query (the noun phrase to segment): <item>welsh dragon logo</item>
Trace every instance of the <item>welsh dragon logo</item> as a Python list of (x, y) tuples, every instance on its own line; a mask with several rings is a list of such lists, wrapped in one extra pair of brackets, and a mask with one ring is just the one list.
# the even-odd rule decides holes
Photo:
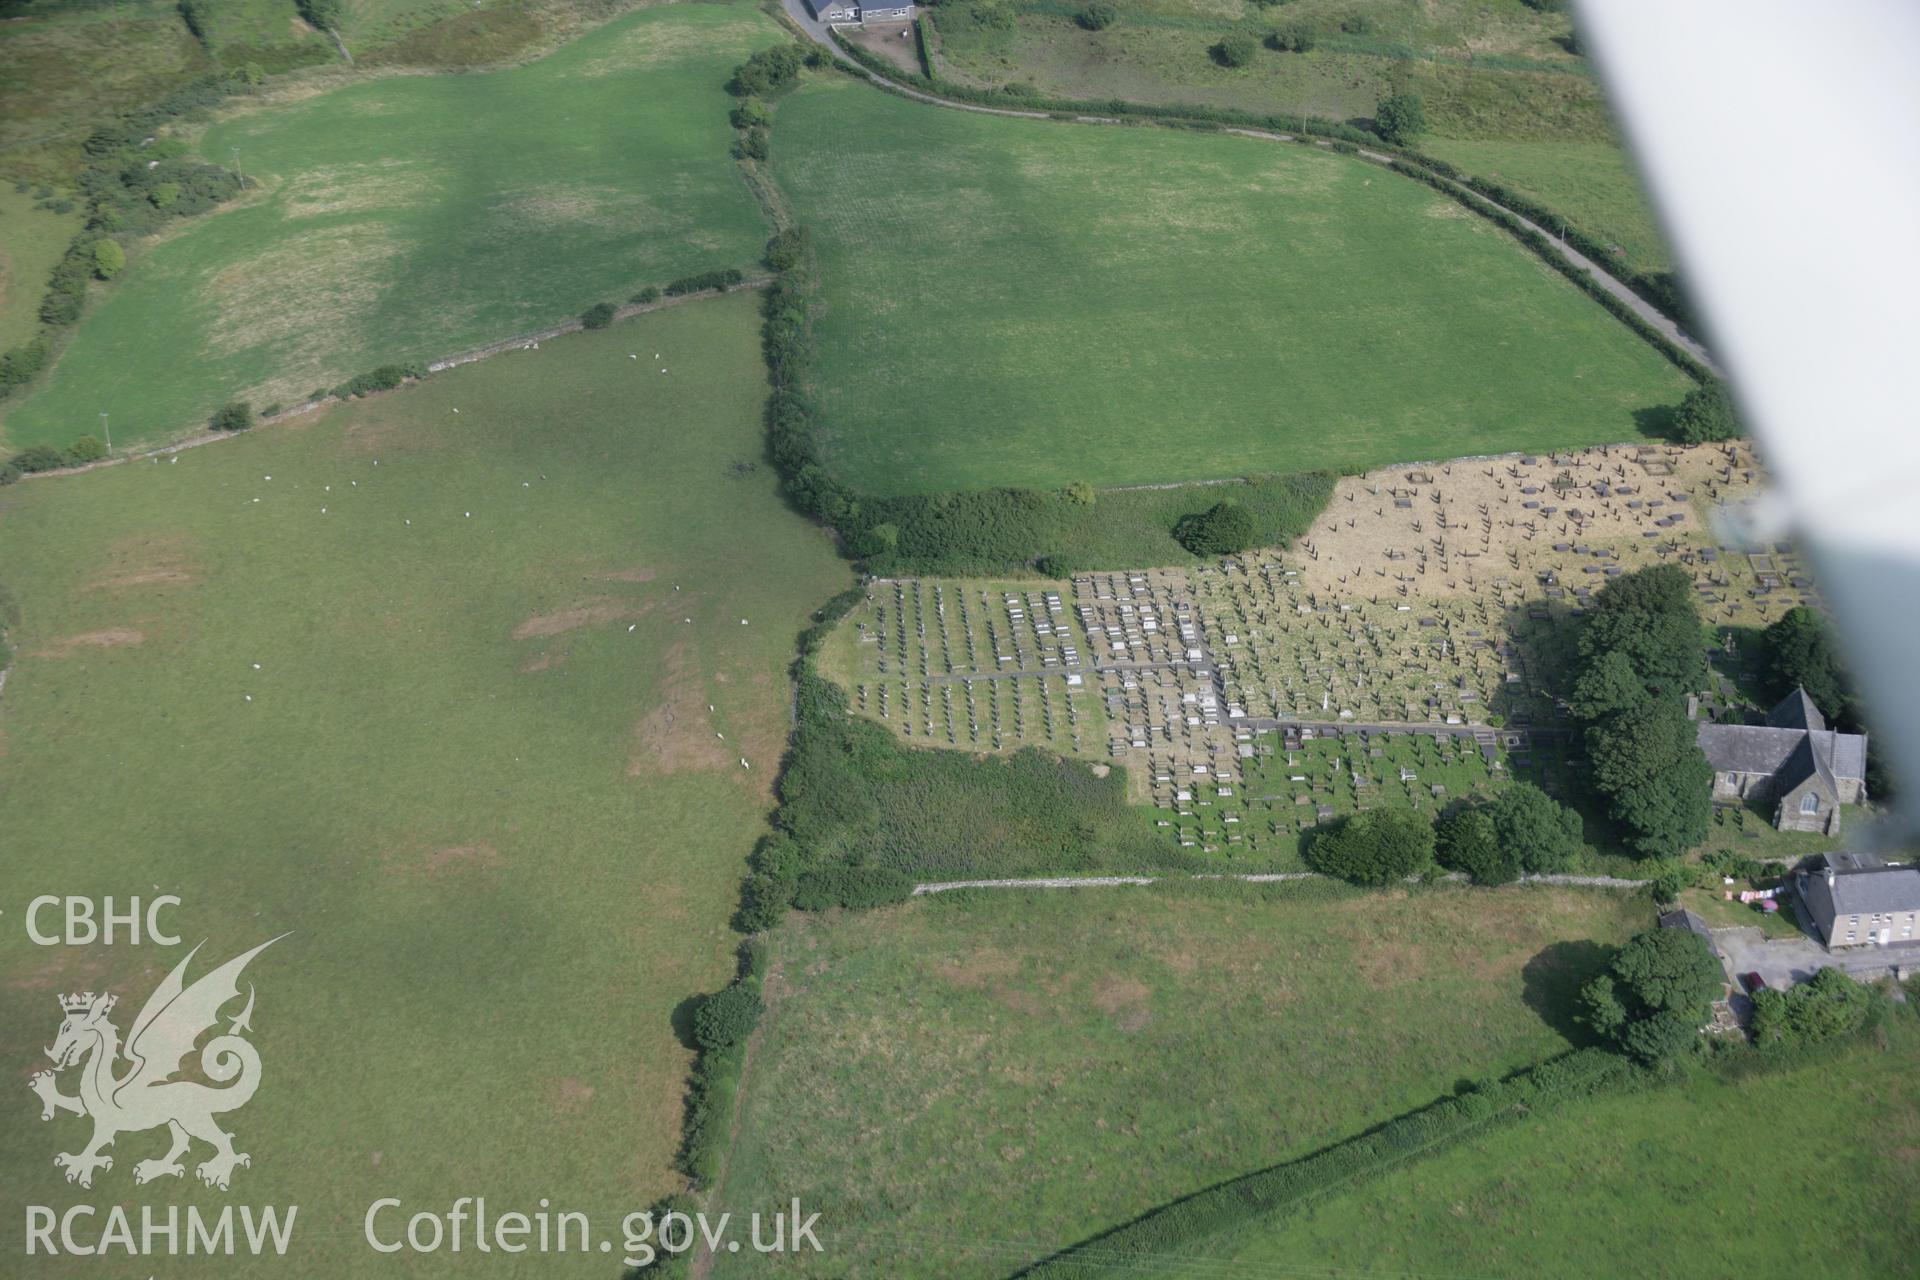
[[(53, 1157), (69, 1181), (90, 1188), (96, 1170), (111, 1170), (114, 1160), (104, 1152), (120, 1134), (167, 1126), (172, 1145), (162, 1158), (140, 1160), (134, 1167), (135, 1183), (185, 1175), (181, 1159), (197, 1139), (214, 1147), (212, 1157), (196, 1166), (197, 1175), (206, 1184), (226, 1191), (235, 1166), (251, 1165), (250, 1156), (234, 1149), (232, 1137), (214, 1118), (246, 1105), (258, 1088), (261, 1066), (258, 1052), (241, 1034), (250, 1030), (255, 997), (249, 984), (245, 1008), (198, 1051), (200, 1073), (224, 1088), (174, 1078), (204, 1032), (217, 1026), (222, 1007), (239, 996), (238, 979), (248, 963), (279, 937), (242, 954), (186, 986), (185, 973), (198, 945), (159, 984), (131, 1025), (124, 1047), (110, 1015), (118, 999), (110, 994), (80, 993), (59, 998), (64, 1018), (54, 1045), (46, 1051), (56, 1067), (35, 1074), (28, 1083), (41, 1100), (43, 1122), (64, 1111), (91, 1118), (95, 1130), (84, 1150)], [(78, 1095), (59, 1093), (56, 1072), (78, 1068)], [(132, 1065), (115, 1074), (123, 1058)]]

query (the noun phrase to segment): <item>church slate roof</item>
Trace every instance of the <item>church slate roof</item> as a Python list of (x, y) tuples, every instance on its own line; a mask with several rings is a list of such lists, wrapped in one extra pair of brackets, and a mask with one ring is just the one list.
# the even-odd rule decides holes
[(1703, 723), (1697, 728), (1697, 742), (1715, 771), (1771, 776), (1782, 790), (1789, 790), (1816, 775), (1831, 787), (1836, 779), (1859, 780), (1865, 776), (1866, 736), (1827, 730), (1824, 719), (1802, 689), (1797, 689), (1770, 712), (1766, 725), (1738, 725)]

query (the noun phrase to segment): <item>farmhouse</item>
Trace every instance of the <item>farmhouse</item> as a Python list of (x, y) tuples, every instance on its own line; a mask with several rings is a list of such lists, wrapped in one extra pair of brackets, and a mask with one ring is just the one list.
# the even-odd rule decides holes
[(1827, 855), (1824, 868), (1800, 873), (1799, 891), (1827, 947), (1915, 942), (1920, 924), (1920, 869), (1889, 865), (1871, 854), (1834, 853)]
[(1765, 725), (1700, 724), (1696, 740), (1715, 772), (1715, 799), (1733, 801), (1776, 800), (1775, 826), (1780, 829), (1837, 835), (1840, 827), (1840, 806), (1865, 800), (1866, 735), (1832, 732), (1804, 690), (1798, 688), (1769, 713)]
[(863, 4), (855, 0), (808, 0), (809, 7), (818, 21), (833, 24), (850, 24), (894, 20), (906, 20), (913, 16), (914, 6), (886, 0), (873, 4)]

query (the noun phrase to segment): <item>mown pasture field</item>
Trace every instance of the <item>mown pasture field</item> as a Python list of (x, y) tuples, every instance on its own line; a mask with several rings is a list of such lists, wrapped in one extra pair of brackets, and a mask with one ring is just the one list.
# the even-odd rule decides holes
[(1691, 383), (1647, 344), (1503, 232), (1429, 189), (1347, 156), (1232, 136), (993, 118), (918, 104), (848, 81), (812, 82), (778, 107), (773, 168), (802, 221), (814, 229), (823, 280), (816, 369), (832, 464), (855, 488), (886, 494), (988, 486), (1151, 483), (1583, 445), (1634, 437), (1645, 411), (1676, 402)]
[[(24, 1084), (60, 1021), (55, 995), (88, 988), (121, 993), (121, 1031), (181, 947), (34, 947), (18, 923), (30, 893), (180, 895), (174, 921), (188, 944), (208, 939), (195, 972), (289, 929), (252, 967), (263, 1089), (227, 1122), (254, 1158), (227, 1193), (165, 1187), (182, 1202), (300, 1205), (294, 1252), (271, 1269), (302, 1278), (365, 1273), (360, 1217), (381, 1194), (441, 1211), (459, 1194), (530, 1212), (541, 1195), (609, 1224), (670, 1188), (688, 1054), (670, 1025), (679, 1002), (728, 981), (737, 937), (727, 926), (788, 729), (788, 661), (810, 613), (848, 581), (827, 539), (786, 509), (760, 456), (763, 389), (755, 299), (704, 300), (459, 369), (419, 385), (166, 458), (0, 490), (0, 578), (10, 590), (16, 658), (0, 701), (8, 928), (0, 931), (0, 1053), (16, 1119), (0, 1129), (0, 1195), (13, 1204), (118, 1203), (134, 1195), (131, 1165), (165, 1135), (125, 1135), (91, 1193), (66, 1185), (50, 1159), (79, 1140), (79, 1120), (40, 1125)], [(500, 1275), (610, 1275), (598, 1254), (491, 1260)], [(257, 1264), (194, 1261), (193, 1275), (257, 1274)], [(0, 1248), (20, 1257), (21, 1218), (8, 1215)], [(442, 1254), (406, 1273), (445, 1274)]]
[(296, 92), (223, 120), (198, 140), (201, 155), (240, 167), (262, 190), (240, 205), (199, 217), (136, 257), (113, 290), (87, 315), (45, 390), (13, 406), (4, 421), (10, 444), (65, 443), (111, 411), (116, 443), (155, 438), (198, 424), (227, 399), (290, 403), (380, 364), (429, 359), (563, 321), (600, 299), (624, 300), (638, 286), (709, 268), (752, 265), (767, 231), (730, 157), (725, 77), (745, 53), (778, 39), (777, 27), (751, 7), (736, 4), (647, 10), (616, 21), (536, 63), (488, 74), (372, 77), (307, 98)]
[(1891, 1047), (1864, 1045), (1816, 1066), (1728, 1081), (1699, 1071), (1684, 1086), (1579, 1102), (1527, 1124), (1498, 1129), (1462, 1147), (1409, 1165), (1349, 1194), (1323, 1199), (1297, 1216), (1250, 1226), (1185, 1259), (1170, 1259), (1159, 1273), (1171, 1276), (1356, 1272), (1404, 1275), (1613, 1277), (1625, 1273), (1665, 1277), (1812, 1274), (1867, 1278), (1908, 1273), (1920, 1236), (1912, 1207), (1920, 1193), (1920, 1087), (1912, 1068), (1916, 1036), (1897, 1022)]
[[(773, 1196), (796, 1195), (821, 1218), (832, 1273), (1000, 1277), (1181, 1194), (1311, 1151), (1450, 1092), (1458, 1080), (1522, 1066), (1567, 1046), (1555, 1012), (1611, 945), (1646, 923), (1646, 902), (1612, 893), (1531, 888), (1362, 894), (1336, 885), (1187, 886), (1036, 891), (975, 891), (849, 917), (794, 916), (774, 935), (768, 1013), (745, 1085), (742, 1124), (717, 1207), (738, 1211)], [(755, 1274), (772, 1260), (720, 1256), (716, 1276)]]

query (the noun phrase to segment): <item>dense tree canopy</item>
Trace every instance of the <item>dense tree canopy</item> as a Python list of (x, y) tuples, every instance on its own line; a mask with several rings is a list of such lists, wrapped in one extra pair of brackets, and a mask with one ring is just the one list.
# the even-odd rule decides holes
[(1580, 660), (1568, 703), (1585, 725), (1583, 739), (1594, 787), (1608, 800), (1610, 817), (1621, 827), (1627, 843), (1642, 855), (1675, 856), (1705, 840), (1710, 824), (1712, 771), (1696, 742), (1696, 728), (1686, 715), (1684, 696), (1704, 683), (1705, 641), (1688, 574), (1676, 565), (1660, 565), (1622, 576), (1597, 593), (1579, 641)]
[(1254, 533), (1253, 521), (1248, 512), (1237, 503), (1224, 500), (1202, 513), (1184, 516), (1174, 525), (1173, 536), (1187, 550), (1198, 556), (1217, 556), (1235, 554), (1244, 550), (1252, 544)]
[(1541, 874), (1563, 871), (1572, 864), (1583, 846), (1581, 820), (1576, 811), (1561, 805), (1531, 783), (1517, 782), (1501, 790), (1487, 809), (1501, 848), (1517, 859), (1522, 872)]
[(1790, 610), (1765, 630), (1768, 670), (1774, 697), (1784, 697), (1796, 687), (1803, 687), (1823, 713), (1835, 722), (1850, 722), (1853, 718), (1852, 696), (1846, 670), (1830, 626), (1817, 610), (1801, 605)]
[(1689, 574), (1678, 565), (1661, 564), (1615, 578), (1593, 597), (1590, 615), (1580, 637), (1580, 653), (1587, 663), (1612, 652), (1624, 656), (1649, 692), (1658, 696), (1682, 696), (1699, 688), (1705, 677), (1705, 638), (1694, 600), (1694, 588)]
[(1716, 381), (1704, 384), (1689, 391), (1674, 412), (1673, 428), (1676, 439), (1688, 444), (1698, 444), (1724, 441), (1743, 434), (1724, 385)]
[(1396, 882), (1428, 869), (1435, 853), (1435, 831), (1429, 820), (1408, 809), (1363, 811), (1332, 830), (1316, 837), (1305, 852), (1309, 863), (1317, 871), (1358, 884), (1379, 886)]
[(1722, 990), (1723, 972), (1707, 941), (1688, 929), (1655, 929), (1639, 934), (1618, 950), (1605, 972), (1591, 979), (1581, 991), (1582, 1016), (1589, 1026), (1627, 1052), (1649, 1063), (1670, 1059), (1687, 1049), (1711, 1015), (1711, 1006)]
[(1785, 993), (1768, 987), (1755, 993), (1751, 1031), (1755, 1042), (1763, 1047), (1816, 1042), (1855, 1031), (1866, 1019), (1872, 1008), (1871, 991), (1838, 968), (1823, 968), (1808, 981), (1796, 985)]
[(1519, 876), (1521, 869), (1518, 853), (1501, 845), (1492, 816), (1482, 808), (1464, 810), (1443, 819), (1437, 827), (1437, 857), (1442, 866), (1468, 874), (1477, 884), (1495, 885), (1510, 882)]

